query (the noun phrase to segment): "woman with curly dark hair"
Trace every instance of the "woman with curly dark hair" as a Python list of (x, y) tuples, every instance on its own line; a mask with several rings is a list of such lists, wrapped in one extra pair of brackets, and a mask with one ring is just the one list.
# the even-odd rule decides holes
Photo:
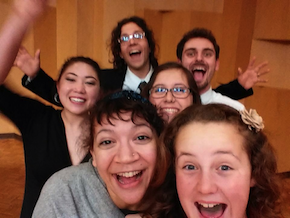
[(225, 105), (215, 104), (197, 106), (193, 105), (179, 113), (170, 123), (164, 134), (163, 141), (169, 151), (172, 160), (171, 167), (162, 191), (163, 204), (154, 204), (159, 207), (158, 213), (150, 213), (155, 217), (187, 217), (192, 218), (201, 217), (205, 218), (209, 217), (254, 218), (278, 218), (282, 217), (279, 204), (280, 194), (280, 182), (277, 173), (277, 164), (273, 149), (262, 130), (264, 126), (262, 119), (254, 110), (239, 112)]

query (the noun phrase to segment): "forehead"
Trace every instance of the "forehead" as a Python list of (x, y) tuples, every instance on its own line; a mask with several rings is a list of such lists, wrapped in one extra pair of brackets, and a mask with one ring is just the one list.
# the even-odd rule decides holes
[(121, 29), (121, 35), (127, 35), (132, 34), (136, 32), (143, 32), (142, 28), (137, 25), (137, 24), (133, 22), (129, 22), (129, 23), (123, 25)]
[(125, 112), (121, 113), (121, 112), (118, 114), (112, 114), (109, 118), (109, 122), (108, 119), (107, 114), (102, 115), (101, 124), (99, 124), (95, 119), (95, 127), (98, 128), (102, 128), (119, 129), (123, 129), (122, 127), (126, 126), (132, 128), (138, 126), (146, 126), (150, 127), (149, 123), (143, 118), (138, 116), (135, 116), (133, 120), (133, 122), (131, 118), (132, 113), (130, 112)]
[(210, 156), (218, 152), (222, 151), (231, 152), (236, 155), (242, 155), (246, 154), (244, 147), (244, 138), (239, 134), (237, 129), (233, 125), (222, 122), (209, 123), (193, 122), (181, 128), (178, 134), (176, 139), (176, 143), (175, 147), (177, 152), (179, 151), (186, 152), (193, 154), (199, 157)]
[(215, 51), (214, 47), (211, 41), (205, 38), (192, 38), (190, 39), (185, 43), (183, 51), (184, 53), (186, 50), (193, 49), (198, 50), (211, 49), (214, 51)]
[(67, 67), (64, 71), (64, 73), (73, 73), (79, 75), (79, 76), (84, 75), (97, 76), (98, 78), (98, 75), (94, 68), (90, 65), (86, 63), (82, 62), (75, 62)]
[(170, 86), (176, 84), (181, 84), (181, 83), (187, 86), (189, 85), (187, 79), (187, 78), (185, 74), (181, 69), (167, 69), (158, 73), (158, 75), (157, 75), (154, 83), (153, 86), (157, 84), (161, 84)]

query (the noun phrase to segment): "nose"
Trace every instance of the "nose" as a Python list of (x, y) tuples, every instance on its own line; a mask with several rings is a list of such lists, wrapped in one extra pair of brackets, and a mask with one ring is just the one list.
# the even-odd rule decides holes
[(201, 172), (200, 175), (200, 177), (198, 181), (198, 191), (203, 194), (212, 194), (216, 192), (217, 190), (217, 186), (215, 180), (212, 176), (210, 172)]
[(82, 82), (77, 82), (75, 85), (75, 91), (79, 93), (85, 93), (85, 84)]
[(175, 101), (175, 97), (173, 96), (172, 91), (168, 90), (165, 96), (165, 101), (170, 102), (174, 102)]
[(115, 159), (117, 163), (122, 163), (126, 164), (131, 163), (139, 159), (139, 154), (133, 147), (129, 142), (125, 142), (127, 143), (121, 143), (119, 147), (118, 152)]
[(202, 53), (197, 53), (196, 57), (196, 61), (203, 61), (203, 57)]
[(128, 42), (129, 42), (130, 45), (132, 45), (136, 43), (135, 40), (135, 38), (134, 37), (130, 37)]

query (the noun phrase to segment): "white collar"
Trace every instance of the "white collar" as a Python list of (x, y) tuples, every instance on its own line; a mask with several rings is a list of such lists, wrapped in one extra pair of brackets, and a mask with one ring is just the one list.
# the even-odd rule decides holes
[(150, 65), (150, 69), (145, 78), (140, 78), (133, 73), (129, 68), (128, 66), (127, 68), (125, 78), (123, 85), (123, 90), (130, 90), (135, 91), (139, 93), (140, 91), (138, 87), (140, 83), (144, 81), (148, 83), (152, 75), (153, 71), (153, 67), (151, 66)]

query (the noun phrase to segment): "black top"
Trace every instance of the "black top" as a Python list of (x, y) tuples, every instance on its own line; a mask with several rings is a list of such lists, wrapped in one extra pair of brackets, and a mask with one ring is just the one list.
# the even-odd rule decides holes
[[(46, 100), (56, 105), (61, 106), (61, 104), (55, 101), (55, 94), (57, 93), (56, 88), (56, 84), (54, 80), (50, 77), (41, 69), (40, 69), (37, 75), (31, 82), (27, 82), (27, 76), (25, 75), (22, 79), (22, 85), (28, 89), (41, 97)], [(122, 89), (125, 78), (126, 73), (126, 69), (122, 70), (116, 69), (103, 69), (100, 74), (100, 80), (103, 90), (107, 93)], [(253, 95), (253, 89), (246, 90), (239, 84), (237, 80), (230, 81), (230, 83), (221, 85), (213, 90), (231, 98), (237, 100)]]
[[(61, 110), (56, 110), (50, 106), (46, 106), (39, 102), (28, 98), (22, 97), (11, 92), (3, 86), (0, 86), (0, 111), (4, 113), (18, 128), (22, 135), (24, 149), (26, 173), (25, 188), (24, 198), (22, 207), (21, 216), (26, 218), (31, 216), (41, 190), (44, 184), (50, 176), (61, 169), (72, 165), (67, 145), (64, 123), (61, 117)], [(83, 162), (89, 160), (90, 154), (88, 153)]]

